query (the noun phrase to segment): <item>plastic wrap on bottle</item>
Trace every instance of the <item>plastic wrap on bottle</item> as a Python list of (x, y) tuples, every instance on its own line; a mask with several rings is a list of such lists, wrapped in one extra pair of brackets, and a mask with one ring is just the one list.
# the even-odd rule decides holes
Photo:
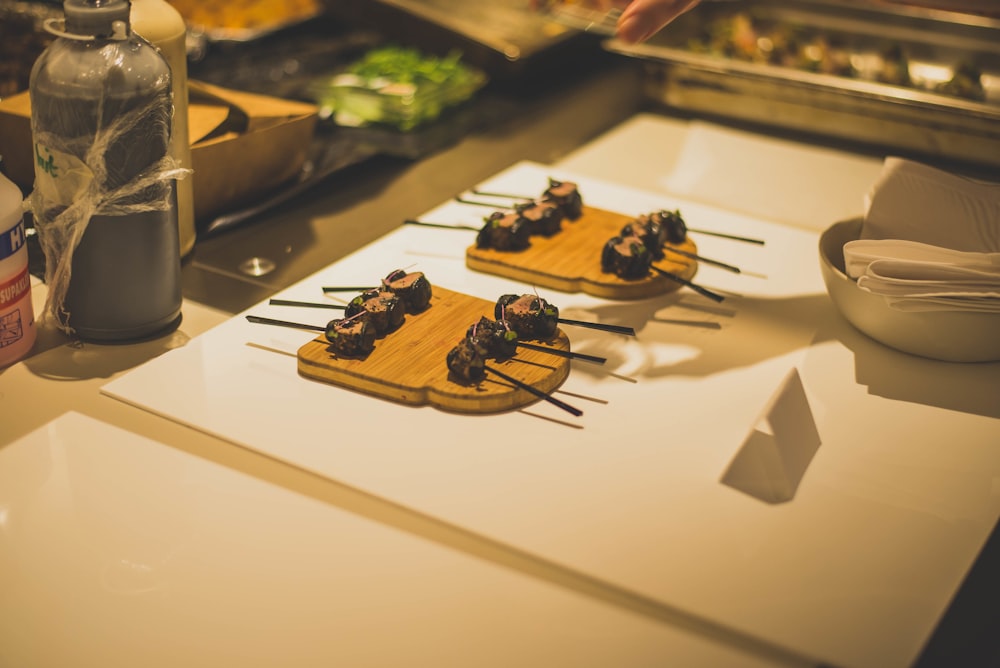
[[(35, 154), (35, 187), (28, 200), (46, 259), (46, 281), (49, 287), (45, 309), (61, 329), (92, 340), (121, 340), (148, 336), (178, 319), (180, 310), (179, 257), (175, 180), (188, 174), (168, 153), (172, 107), (170, 69), (158, 51), (128, 30), (128, 4), (122, 0), (109, 6), (124, 5), (124, 19), (113, 22), (114, 35), (86, 37), (88, 13), (98, 4), (84, 0), (67, 0), (67, 30), (38, 58), (31, 78), (32, 130)], [(70, 31), (69, 18), (83, 15), (76, 33)]]

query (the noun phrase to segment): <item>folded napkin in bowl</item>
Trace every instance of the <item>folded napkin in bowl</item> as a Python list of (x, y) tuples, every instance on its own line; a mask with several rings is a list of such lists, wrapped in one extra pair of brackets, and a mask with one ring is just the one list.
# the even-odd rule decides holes
[(845, 269), (848, 275), (856, 280), (859, 288), (884, 297), (892, 308), (900, 310), (968, 310), (1000, 313), (1000, 253), (988, 253), (954, 250), (912, 241), (888, 239), (880, 240), (861, 239), (847, 242), (844, 246)]

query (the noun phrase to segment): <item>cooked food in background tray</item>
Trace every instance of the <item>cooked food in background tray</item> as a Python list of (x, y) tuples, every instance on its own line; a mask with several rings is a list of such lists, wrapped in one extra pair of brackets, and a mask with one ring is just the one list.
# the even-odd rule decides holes
[(318, 15), (323, 10), (317, 0), (169, 0), (191, 27), (215, 39), (241, 41), (256, 37)]
[(820, 0), (746, 0), (739, 2), (703, 2), (645, 43), (634, 45), (608, 39), (607, 49), (641, 59), (645, 63), (647, 97), (671, 108), (875, 145), (881, 149), (992, 166), (1000, 165), (1000, 19), (956, 12), (934, 11), (888, 4), (835, 2)]
[[(889, 38), (872, 38), (820, 26), (797, 23), (777, 16), (756, 15), (748, 11), (739, 11), (732, 14), (714, 18), (687, 41), (687, 48), (692, 52), (845, 77), (856, 78), (915, 88), (982, 101), (987, 97), (983, 82), (982, 64), (978, 63), (976, 54), (942, 54), (942, 62), (931, 63), (920, 59), (927, 56), (918, 45)], [(1000, 91), (990, 91), (996, 96)]]

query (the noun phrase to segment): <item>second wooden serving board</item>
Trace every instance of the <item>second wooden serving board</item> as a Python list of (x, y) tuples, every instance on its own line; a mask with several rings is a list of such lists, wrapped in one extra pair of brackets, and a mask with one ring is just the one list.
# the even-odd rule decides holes
[[(363, 358), (341, 358), (329, 351), (329, 342), (321, 335), (298, 349), (298, 370), (301, 375), (400, 403), (415, 405), (432, 405), (444, 410), (465, 413), (494, 413), (518, 408), (540, 401), (535, 395), (487, 372), (486, 378), (475, 384), (464, 384), (448, 373), (446, 354), (464, 337), (467, 329), (484, 315), (493, 319), (495, 303), (433, 285), (430, 306), (419, 314), (408, 314), (402, 326), (395, 331), (377, 340), (373, 352)], [(569, 374), (569, 358), (541, 351), (520, 348), (514, 357), (503, 361), (489, 360), (486, 364), (547, 394), (559, 387)], [(550, 341), (530, 341), (536, 345), (566, 351), (570, 349), (569, 339), (560, 329)]]
[[(581, 292), (604, 298), (625, 300), (652, 297), (681, 288), (681, 283), (655, 272), (639, 279), (624, 279), (601, 270), (601, 253), (606, 242), (619, 234), (626, 224), (633, 221), (634, 217), (585, 205), (581, 217), (575, 221), (563, 221), (561, 231), (550, 237), (532, 235), (529, 248), (519, 251), (507, 251), (471, 246), (466, 250), (466, 264), (470, 269), (518, 280), (528, 285), (539, 286), (570, 293)], [(666, 246), (666, 257), (653, 264), (690, 282), (697, 270), (697, 261), (668, 251), (673, 248), (697, 255), (697, 247), (689, 237), (681, 244)]]

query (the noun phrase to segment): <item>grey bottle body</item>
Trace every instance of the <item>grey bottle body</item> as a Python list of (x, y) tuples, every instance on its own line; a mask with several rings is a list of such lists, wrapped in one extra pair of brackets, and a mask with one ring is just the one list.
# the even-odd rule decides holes
[[(38, 136), (58, 137), (58, 155), (67, 163), (84, 163), (99, 131), (130, 112), (142, 109), (140, 119), (109, 142), (104, 153), (107, 172), (103, 177), (104, 191), (111, 192), (129, 184), (167, 155), (171, 126), (172, 104), (169, 66), (156, 49), (137, 36), (129, 35), (127, 39), (56, 39), (34, 64), (31, 80), (32, 130), (36, 140), (36, 183), (51, 147), (38, 146)], [(168, 200), (170, 204), (153, 210), (122, 213), (98, 213), (91, 216), (72, 258), (72, 272), (64, 303), (69, 325), (80, 339), (106, 342), (125, 341), (149, 337), (168, 330), (179, 321), (182, 301), (176, 200), (174, 180), (159, 180), (118, 201), (125, 206)], [(47, 202), (55, 213), (74, 203), (63, 197), (64, 202)]]

